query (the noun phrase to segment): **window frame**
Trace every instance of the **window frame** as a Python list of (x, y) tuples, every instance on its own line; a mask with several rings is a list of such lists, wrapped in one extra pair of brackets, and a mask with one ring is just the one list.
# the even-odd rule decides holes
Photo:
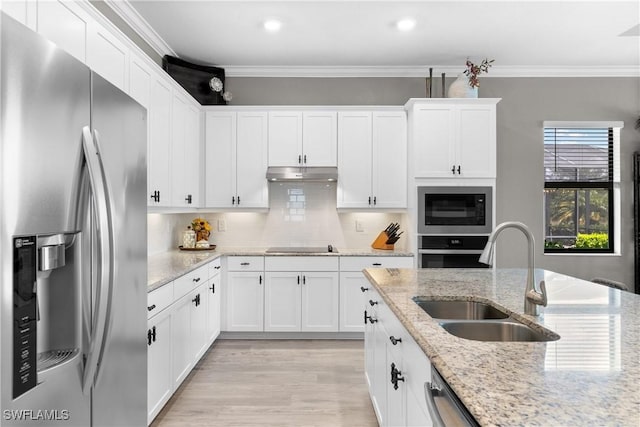
[[(612, 254), (616, 252), (616, 225), (615, 199), (616, 195), (615, 186), (616, 176), (620, 176), (616, 172), (616, 158), (615, 127), (621, 128), (623, 126), (615, 126), (611, 123), (593, 122), (572, 123), (550, 122), (545, 122), (543, 128), (543, 146), (545, 141), (544, 132), (548, 129), (579, 129), (594, 128), (607, 129), (608, 137), (608, 177), (606, 181), (547, 181), (545, 173), (544, 180), (544, 190), (551, 189), (563, 189), (577, 191), (588, 189), (598, 189), (605, 190), (608, 195), (608, 248), (546, 248), (548, 226), (547, 221), (547, 205), (545, 196), (543, 207), (543, 219), (544, 254)], [(578, 221), (578, 209), (576, 205), (575, 209), (576, 217), (574, 221)]]

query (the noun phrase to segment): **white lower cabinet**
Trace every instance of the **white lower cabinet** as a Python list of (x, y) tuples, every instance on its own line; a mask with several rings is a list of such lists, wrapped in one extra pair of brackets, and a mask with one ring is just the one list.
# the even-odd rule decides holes
[(428, 358), (409, 334), (372, 286), (367, 292), (368, 300), (365, 305), (367, 320), (365, 331), (365, 370), (370, 394), (379, 424), (383, 426), (432, 426), (426, 404), (423, 385), (430, 380), (430, 372), (431, 366)]
[(182, 297), (180, 300), (173, 304), (172, 334), (172, 379), (174, 389), (178, 388), (190, 371), (192, 367), (193, 359), (191, 356), (190, 334), (191, 322), (191, 295), (189, 294)]
[(229, 256), (227, 260), (227, 269), (225, 285), (225, 302), (226, 322), (225, 331), (235, 331), (258, 332), (264, 332), (264, 256)]
[(222, 285), (221, 280), (222, 276), (220, 259), (216, 259), (209, 264), (209, 282), (206, 290), (207, 300), (207, 318), (206, 325), (207, 340), (208, 344), (212, 344), (219, 335), (221, 330), (221, 293)]
[(148, 329), (147, 333), (148, 351), (147, 373), (148, 383), (147, 400), (148, 422), (149, 424), (158, 413), (169, 399), (172, 393), (173, 385), (171, 371), (171, 328), (172, 314), (171, 310), (165, 310), (148, 320)]

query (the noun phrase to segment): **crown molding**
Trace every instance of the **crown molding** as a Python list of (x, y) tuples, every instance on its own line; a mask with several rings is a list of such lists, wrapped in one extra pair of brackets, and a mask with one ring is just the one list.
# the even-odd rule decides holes
[(129, 25), (132, 29), (162, 57), (165, 55), (177, 56), (177, 54), (152, 27), (138, 12), (131, 4), (128, 0), (104, 0), (105, 3)]
[[(440, 77), (443, 72), (449, 77), (456, 76), (464, 71), (464, 66), (331, 66), (244, 66), (222, 65), (225, 70), (226, 77), (314, 77), (318, 78), (363, 77), (419, 77), (423, 78), (429, 76), (429, 68), (433, 68), (433, 77)], [(499, 66), (493, 66), (488, 73), (481, 78), (502, 77), (640, 77), (640, 67), (635, 66)]]

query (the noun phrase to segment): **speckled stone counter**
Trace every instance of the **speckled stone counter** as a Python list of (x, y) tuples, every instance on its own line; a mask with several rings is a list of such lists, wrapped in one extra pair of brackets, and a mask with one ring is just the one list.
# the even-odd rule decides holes
[(148, 260), (148, 293), (173, 280), (221, 256), (346, 256), (413, 256), (411, 252), (401, 251), (379, 250), (368, 248), (336, 248), (338, 252), (328, 253), (266, 253), (267, 248), (252, 248), (235, 247), (231, 248), (217, 248), (212, 251), (187, 251), (173, 250), (150, 256)]
[[(508, 269), (436, 269), (408, 270), (366, 269), (365, 274), (386, 302), (479, 423), (484, 426), (640, 426), (640, 296), (606, 287), (545, 270), (536, 270), (537, 282), (545, 278), (548, 296), (548, 305), (539, 317), (523, 315), (526, 270)], [(485, 342), (462, 339), (448, 333), (412, 300), (414, 296), (442, 299), (470, 299), (492, 302), (519, 320), (535, 328), (545, 328), (560, 335), (560, 340), (547, 342)]]

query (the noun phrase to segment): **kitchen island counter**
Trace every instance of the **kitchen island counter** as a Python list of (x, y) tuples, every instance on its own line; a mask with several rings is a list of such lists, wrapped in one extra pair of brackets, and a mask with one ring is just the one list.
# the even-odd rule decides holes
[(148, 265), (147, 290), (150, 292), (195, 269), (222, 256), (337, 256), (347, 257), (360, 256), (393, 256), (412, 257), (413, 253), (400, 250), (379, 250), (368, 248), (336, 248), (336, 252), (306, 253), (295, 254), (287, 253), (266, 253), (268, 248), (244, 247), (236, 247), (222, 248), (218, 247), (214, 250), (198, 251), (183, 251), (176, 249), (156, 254), (148, 257)]
[[(540, 317), (523, 315), (526, 269), (367, 269), (364, 273), (379, 292), (381, 296), (479, 423), (484, 426), (523, 426), (595, 425), (639, 426), (640, 420), (640, 296), (549, 271), (536, 270), (536, 282), (545, 279), (548, 296), (548, 307), (542, 308)], [(469, 299), (492, 302), (523, 322), (536, 327), (543, 327), (560, 335), (560, 340), (545, 342), (485, 342), (462, 339), (448, 333), (412, 300), (415, 295), (435, 299)]]

